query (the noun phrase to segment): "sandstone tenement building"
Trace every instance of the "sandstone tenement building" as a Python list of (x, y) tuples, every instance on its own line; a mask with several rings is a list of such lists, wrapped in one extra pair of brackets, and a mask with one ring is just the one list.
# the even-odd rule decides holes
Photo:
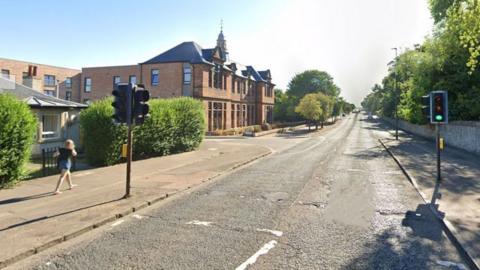
[[(121, 82), (143, 83), (150, 92), (152, 98), (166, 98), (187, 96), (203, 100), (209, 131), (273, 122), (274, 90), (270, 70), (257, 71), (253, 66), (245, 66), (230, 59), (223, 32), (221, 30), (215, 47), (204, 49), (194, 42), (184, 42), (147, 61), (134, 65), (121, 66), (91, 67), (84, 68), (80, 71), (66, 69), (48, 70), (42, 65), (37, 65), (35, 77), (44, 77), (43, 87), (32, 88), (63, 98), (87, 104), (94, 100), (110, 96), (115, 84)], [(23, 66), (15, 68), (0, 59), (0, 67), (3, 73), (7, 69), (11, 72), (21, 74), (26, 67), (28, 75), (33, 75), (32, 65), (24, 62)], [(50, 92), (50, 81), (52, 75), (58, 85), (56, 92)]]

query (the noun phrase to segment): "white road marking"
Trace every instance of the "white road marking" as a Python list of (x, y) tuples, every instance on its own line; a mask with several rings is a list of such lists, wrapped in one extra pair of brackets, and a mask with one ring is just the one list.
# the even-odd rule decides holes
[(458, 263), (447, 261), (436, 260), (438, 261), (436, 263), (443, 266), (451, 268), (449, 267), (453, 266), (459, 268), (457, 269), (467, 270), (467, 269), (463, 264), (459, 263)]
[(136, 214), (131, 215), (135, 218), (140, 219), (144, 218), (145, 217), (140, 215)]
[(267, 232), (272, 234), (278, 237), (280, 237), (284, 234), (282, 233), (284, 232), (275, 230), (263, 229), (256, 229), (257, 231), (262, 232)]
[(216, 151), (218, 149), (216, 148), (208, 148), (209, 151)]
[(112, 227), (119, 225), (125, 221), (121, 219), (121, 220), (116, 221), (115, 223), (111, 224), (111, 228)]
[(246, 261), (236, 268), (236, 270), (242, 270), (246, 269), (249, 265), (253, 265), (255, 263), (259, 256), (266, 254), (273, 248), (274, 248), (277, 243), (277, 241), (273, 240), (264, 245), (264, 246), (248, 259)]
[(185, 224), (194, 225), (208, 226), (212, 226), (210, 225), (214, 222), (201, 221), (197, 220), (193, 220), (188, 222)]

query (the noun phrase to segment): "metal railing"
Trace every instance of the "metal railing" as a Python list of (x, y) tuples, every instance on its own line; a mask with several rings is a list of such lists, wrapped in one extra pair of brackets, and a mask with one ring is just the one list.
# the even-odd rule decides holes
[[(42, 149), (42, 176), (47, 176), (57, 174), (59, 173), (58, 165), (57, 163), (58, 159), (53, 155), (57, 152), (58, 148), (56, 147), (52, 147), (54, 148), (46, 148)], [(75, 171), (76, 169), (76, 158), (72, 156), (72, 166), (70, 171)]]

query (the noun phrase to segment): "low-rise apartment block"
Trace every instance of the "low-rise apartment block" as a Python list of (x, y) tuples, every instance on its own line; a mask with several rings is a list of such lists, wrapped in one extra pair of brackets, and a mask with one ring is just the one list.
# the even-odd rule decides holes
[(0, 63), (1, 77), (14, 82), (28, 87), (47, 95), (71, 101), (80, 101), (80, 90), (81, 71), (79, 70), (61, 67), (47, 65), (9, 59), (0, 58)]

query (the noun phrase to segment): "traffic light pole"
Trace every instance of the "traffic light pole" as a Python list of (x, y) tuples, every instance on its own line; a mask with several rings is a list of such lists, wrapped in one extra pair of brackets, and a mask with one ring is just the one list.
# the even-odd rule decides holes
[(434, 206), (436, 202), (436, 200), (439, 196), (439, 190), (441, 182), (441, 158), (440, 139), (440, 130), (439, 125), (441, 125), (437, 123), (436, 125), (435, 123), (436, 135), (436, 142), (437, 162), (437, 173), (436, 182), (433, 194), (432, 193), (431, 205)]
[(127, 161), (126, 182), (126, 192), (124, 198), (128, 198), (130, 197), (130, 193), (131, 185), (130, 187), (131, 179), (131, 172), (132, 150), (132, 113), (133, 107), (132, 109), (133, 89), (129, 86), (127, 93), (127, 119), (126, 123), (128, 128), (127, 135)]

